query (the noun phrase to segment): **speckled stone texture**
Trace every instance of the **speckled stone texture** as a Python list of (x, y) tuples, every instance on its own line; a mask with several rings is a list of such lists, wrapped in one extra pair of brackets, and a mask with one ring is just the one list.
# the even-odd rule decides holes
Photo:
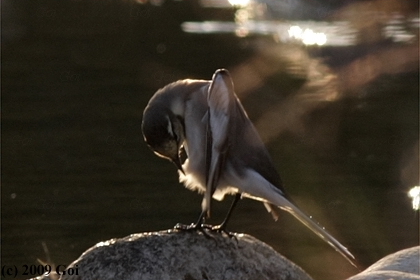
[[(100, 242), (88, 250), (69, 266), (68, 271), (77, 269), (77, 275), (62, 275), (60, 279), (58, 275), (40, 276), (31, 280), (98, 280), (119, 279), (132, 280), (136, 279), (183, 280), (227, 280), (231, 279), (252, 280), (276, 279), (289, 280), (312, 280), (302, 269), (283, 257), (266, 244), (248, 235), (242, 234), (236, 234), (234, 238), (230, 238), (225, 235), (212, 233), (206, 236), (199, 232), (180, 232), (172, 230), (158, 232), (134, 234), (124, 238)], [(396, 252), (383, 258), (362, 272), (346, 280), (420, 280), (420, 246)]]
[(396, 252), (381, 259), (377, 262), (362, 272), (348, 279), (349, 280), (420, 280), (420, 246), (418, 246)]
[(311, 279), (303, 270), (279, 254), (266, 244), (248, 235), (238, 234), (231, 238), (224, 234), (212, 233), (207, 236), (200, 232), (181, 232), (174, 230), (158, 232), (135, 234), (119, 239), (113, 239), (105, 242), (101, 242), (89, 249), (68, 267), (73, 269), (77, 267), (78, 275), (69, 275), (61, 276), (61, 280), (95, 280), (122, 279), (126, 280), (151, 279), (167, 280), (171, 279), (188, 280), (210, 279), (227, 280), (265, 280), (307, 280)]

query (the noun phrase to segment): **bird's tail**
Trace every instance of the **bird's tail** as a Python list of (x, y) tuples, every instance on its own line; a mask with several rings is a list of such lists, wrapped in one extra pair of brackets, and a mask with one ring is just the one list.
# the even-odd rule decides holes
[(343, 256), (354, 266), (357, 268), (357, 266), (354, 261), (355, 261), (355, 257), (350, 253), (350, 251), (331, 235), (321, 226), (315, 221), (309, 217), (294, 204), (282, 195), (278, 195), (276, 199), (269, 204), (265, 204), (267, 208), (270, 212), (275, 213), (277, 209), (273, 209), (274, 205), (270, 204), (273, 203), (278, 207), (283, 210), (287, 211), (325, 241)]
[(348, 260), (353, 266), (357, 267), (354, 261), (355, 257), (350, 253), (350, 251), (331, 235), (322, 227), (319, 224), (309, 217), (298, 208), (292, 204), (292, 207), (283, 208), (290, 213), (301, 222), (330, 245), (331, 246)]

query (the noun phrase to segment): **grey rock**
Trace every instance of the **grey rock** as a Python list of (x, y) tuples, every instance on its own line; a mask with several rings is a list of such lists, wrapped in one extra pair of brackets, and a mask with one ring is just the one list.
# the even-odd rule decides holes
[(349, 280), (416, 280), (420, 280), (420, 246), (411, 248), (405, 249), (389, 255), (381, 259), (377, 262), (362, 272), (348, 279)]
[(173, 230), (135, 234), (119, 239), (113, 239), (97, 244), (85, 252), (67, 268), (66, 272), (73, 270), (73, 275), (62, 275), (60, 280), (103, 280), (114, 279), (134, 280), (143, 279), (176, 280), (222, 279), (262, 280), (266, 279), (275, 280), (312, 280), (309, 276), (300, 268), (279, 254), (268, 245), (246, 234), (237, 234), (232, 238), (224, 234), (179, 231)]
[[(300, 268), (279, 254), (266, 244), (246, 234), (237, 234), (232, 238), (221, 234), (193, 232), (181, 232), (173, 230), (166, 231), (134, 234), (120, 239), (113, 239), (99, 243), (89, 249), (68, 267), (64, 276), (52, 275), (33, 278), (33, 280), (97, 280), (120, 279), (132, 280), (136, 279), (183, 280), (231, 279), (256, 280), (268, 279), (273, 280), (312, 280), (309, 276)], [(346, 280), (420, 280), (420, 245), (394, 253), (383, 258), (362, 272)], [(72, 270), (73, 276), (69, 274)]]

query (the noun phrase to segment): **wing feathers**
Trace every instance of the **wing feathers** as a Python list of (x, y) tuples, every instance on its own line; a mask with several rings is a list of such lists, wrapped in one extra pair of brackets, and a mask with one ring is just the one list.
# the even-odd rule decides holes
[(211, 199), (219, 182), (221, 170), (224, 168), (226, 160), (227, 150), (229, 143), (229, 133), (232, 117), (231, 115), (235, 105), (235, 96), (233, 90), (233, 84), (230, 78), (229, 74), (226, 70), (220, 69), (214, 74), (209, 88), (207, 101), (208, 105), (207, 117), (206, 146), (206, 190), (202, 205), (203, 211), (207, 211), (207, 215), (209, 216), (210, 210)]

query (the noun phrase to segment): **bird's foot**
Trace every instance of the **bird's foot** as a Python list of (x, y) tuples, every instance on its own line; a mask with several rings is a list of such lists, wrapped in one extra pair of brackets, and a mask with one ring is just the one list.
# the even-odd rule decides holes
[(191, 232), (194, 231), (198, 231), (200, 232), (207, 237), (212, 237), (210, 233), (225, 234), (230, 238), (232, 238), (237, 239), (235, 233), (226, 230), (225, 225), (222, 224), (217, 226), (213, 226), (208, 224), (204, 224), (198, 223), (194, 224), (194, 223), (188, 225), (179, 223), (174, 226), (174, 229), (181, 231), (187, 231)]
[(200, 232), (207, 237), (211, 237), (207, 230), (211, 229), (212, 227), (211, 225), (199, 223), (193, 223), (189, 225), (178, 223), (174, 226), (174, 229), (181, 231), (194, 232), (192, 231)]
[(177, 223), (174, 227), (174, 229), (180, 230), (183, 231), (190, 231), (201, 230), (199, 229), (203, 228), (203, 224), (196, 224), (192, 223), (188, 225), (186, 224)]
[(207, 237), (211, 237), (211, 233), (226, 234), (228, 237), (237, 239), (235, 233), (226, 230), (225, 226), (222, 224), (217, 226), (213, 226), (208, 224), (201, 224), (197, 223), (195, 224), (193, 223), (188, 225), (179, 223), (177, 223), (174, 227), (174, 229), (182, 231), (187, 231), (191, 232), (194, 231), (198, 231), (202, 233)]
[(237, 240), (236, 235), (234, 232), (229, 232), (231, 231), (226, 230), (226, 228), (224, 224), (220, 224), (222, 225), (212, 226), (211, 225), (210, 231), (219, 233), (220, 234), (226, 234), (229, 238), (233, 238)]

